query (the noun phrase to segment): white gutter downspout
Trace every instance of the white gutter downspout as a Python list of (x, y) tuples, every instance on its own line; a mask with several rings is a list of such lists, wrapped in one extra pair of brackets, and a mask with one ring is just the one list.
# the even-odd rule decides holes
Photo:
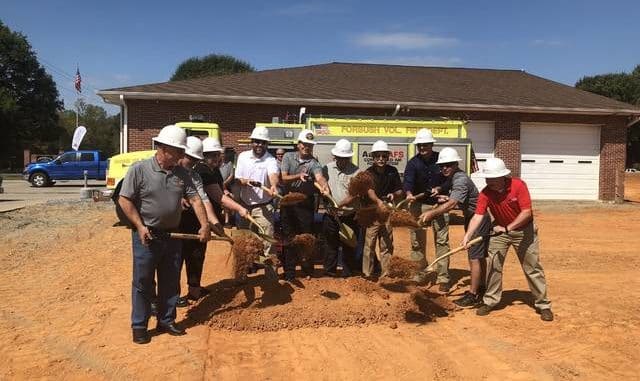
[(120, 98), (122, 114), (120, 134), (121, 139), (120, 140), (121, 144), (120, 145), (120, 150), (122, 154), (128, 152), (128, 111), (126, 103), (124, 99), (124, 94), (120, 94), (119, 98)]

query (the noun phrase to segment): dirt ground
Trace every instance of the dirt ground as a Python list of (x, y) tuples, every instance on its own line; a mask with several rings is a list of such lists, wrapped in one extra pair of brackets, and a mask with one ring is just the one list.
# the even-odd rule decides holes
[[(251, 276), (246, 284), (239, 286), (230, 279), (229, 245), (223, 242), (209, 243), (203, 283), (213, 292), (199, 303), (179, 311), (179, 321), (189, 330), (185, 337), (158, 335), (146, 346), (132, 344), (130, 326), (131, 244), (128, 230), (111, 227), (115, 220), (110, 203), (59, 201), (0, 215), (0, 344), (0, 379), (56, 378), (61, 379), (147, 379), (172, 377), (182, 379), (471, 379), (508, 380), (640, 379), (640, 289), (637, 229), (640, 223), (640, 175), (628, 175), (626, 181), (626, 204), (618, 205), (598, 203), (534, 203), (534, 214), (540, 229), (542, 257), (556, 319), (552, 323), (542, 322), (532, 308), (531, 295), (513, 252), (509, 255), (505, 266), (504, 295), (498, 309), (485, 317), (477, 317), (474, 310), (454, 309), (451, 301), (467, 289), (469, 274), (464, 252), (452, 258), (451, 271), (456, 284), (449, 297), (436, 294), (435, 287), (419, 287), (399, 279), (381, 285), (361, 279), (314, 278), (291, 284), (266, 282), (261, 275)], [(396, 255), (408, 257), (408, 236), (405, 228), (395, 228)], [(451, 246), (459, 244), (463, 227), (451, 226)]]

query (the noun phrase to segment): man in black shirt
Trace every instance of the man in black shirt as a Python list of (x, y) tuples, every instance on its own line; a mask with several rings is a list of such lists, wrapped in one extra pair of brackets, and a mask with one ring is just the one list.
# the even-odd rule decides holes
[[(383, 141), (376, 141), (373, 146), (371, 153), (373, 160), (373, 165), (367, 169), (374, 179), (374, 189), (370, 189), (368, 193), (369, 199), (375, 203), (380, 207), (384, 207), (384, 199), (392, 202), (403, 195), (402, 185), (399, 174), (396, 168), (387, 164), (390, 155), (390, 151), (387, 144)], [(372, 275), (374, 268), (374, 258), (377, 258), (380, 263), (381, 269), (381, 277), (387, 276), (389, 261), (393, 252), (393, 238), (392, 229), (389, 220), (382, 222), (376, 221), (366, 229), (363, 256), (363, 261), (362, 270), (364, 275), (368, 277)], [(376, 241), (379, 241), (379, 252), (376, 256)]]

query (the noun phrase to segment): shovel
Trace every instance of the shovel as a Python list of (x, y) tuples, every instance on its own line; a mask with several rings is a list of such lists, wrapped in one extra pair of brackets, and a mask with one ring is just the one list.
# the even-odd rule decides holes
[[(195, 240), (199, 240), (200, 239), (199, 235), (195, 234), (181, 233), (169, 233), (169, 237), (173, 239)], [(233, 240), (229, 237), (223, 237), (212, 235), (211, 235), (210, 239), (213, 240), (221, 241), (225, 241), (230, 243), (233, 244)]]
[[(401, 209), (405, 203), (408, 203), (408, 199), (405, 198), (405, 199), (399, 202), (395, 207), (396, 210)], [(425, 193), (420, 193), (414, 196), (416, 200), (425, 196), (427, 194)]]
[[(338, 217), (336, 216), (338, 222), (339, 228), (339, 237), (342, 243), (350, 247), (351, 248), (355, 248), (357, 244), (355, 233), (351, 227), (345, 224), (342, 224)], [(330, 195), (324, 195), (332, 204), (336, 210), (347, 210), (343, 208), (339, 208), (336, 200)], [(318, 183), (314, 182), (314, 186), (322, 193), (322, 188)]]
[[(425, 272), (432, 271), (435, 264), (440, 261), (466, 249), (466, 246), (461, 246), (450, 251), (435, 259), (425, 270)], [(485, 239), (502, 234), (502, 232), (498, 232), (500, 233), (496, 233), (488, 234), (483, 236), (479, 236), (475, 238), (468, 242), (468, 245), (471, 246), (479, 243)]]

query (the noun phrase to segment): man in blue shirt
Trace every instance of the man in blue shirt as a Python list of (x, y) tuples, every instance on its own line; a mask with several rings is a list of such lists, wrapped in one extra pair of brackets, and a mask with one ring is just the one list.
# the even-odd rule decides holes
[[(437, 164), (438, 152), (433, 151), (433, 145), (436, 141), (429, 129), (423, 128), (418, 131), (414, 143), (417, 149), (417, 153), (408, 163), (405, 170), (403, 187), (410, 204), (410, 212), (416, 218), (426, 211), (430, 210), (437, 202), (436, 196), (439, 189), (446, 179), (442, 174)], [(413, 280), (423, 282), (427, 279), (425, 270), (427, 266), (426, 251), (426, 231), (422, 229), (410, 229), (411, 245), (411, 259), (418, 262), (421, 269)], [(437, 258), (449, 251), (449, 215), (445, 213), (433, 219), (431, 223), (434, 236), (436, 254)], [(437, 273), (436, 283), (440, 285), (439, 290), (446, 293), (450, 290), (449, 259), (439, 261), (436, 267)], [(415, 197), (422, 194), (422, 197)]]

